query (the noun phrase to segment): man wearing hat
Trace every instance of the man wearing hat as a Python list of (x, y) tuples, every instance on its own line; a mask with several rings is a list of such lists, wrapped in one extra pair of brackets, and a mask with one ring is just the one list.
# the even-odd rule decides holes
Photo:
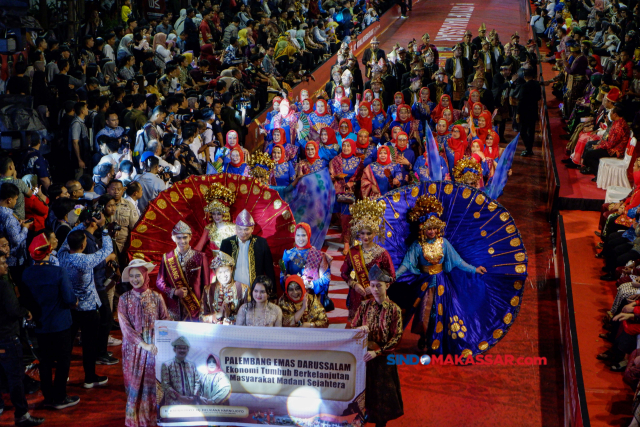
[[(514, 45), (518, 48), (518, 52), (521, 53), (525, 51), (524, 46), (523, 46), (519, 43), (520, 39), (520, 37), (517, 31), (511, 36), (511, 43), (512, 49)], [(518, 57), (521, 61), (524, 59), (519, 58)]]
[(462, 49), (462, 56), (470, 61), (473, 59), (474, 55), (478, 48), (471, 42), (472, 34), (468, 29), (463, 37), (463, 41), (458, 44)]
[(255, 223), (250, 213), (245, 208), (236, 218), (235, 222), (236, 226), (236, 235), (222, 240), (221, 244), (220, 251), (225, 253), (231, 256), (235, 263), (234, 281), (249, 287), (257, 276), (266, 275), (275, 283), (275, 276), (272, 255), (266, 239), (252, 234), (254, 229)]
[(180, 336), (171, 343), (175, 355), (174, 359), (163, 363), (161, 367), (161, 382), (164, 393), (164, 401), (159, 405), (171, 405), (192, 404), (196, 402), (195, 389), (199, 374), (194, 363), (186, 360), (190, 349), (190, 343), (186, 337)]
[(486, 32), (487, 30), (484, 21), (478, 29), (478, 36), (476, 37), (472, 40), (472, 44), (476, 47), (477, 50), (481, 50), (482, 46), (485, 42), (489, 42), (489, 40), (486, 36)]
[(419, 51), (424, 55), (429, 51), (431, 51), (435, 62), (439, 67), (439, 54), (438, 50), (436, 46), (430, 43), (430, 37), (429, 33), (426, 33), (421, 37), (423, 44), (419, 46)]
[(209, 264), (205, 254), (191, 248), (190, 243), (192, 235), (192, 230), (185, 222), (179, 221), (172, 231), (172, 239), (176, 244), (176, 248), (164, 255), (161, 263), (156, 286), (164, 294), (168, 310), (175, 321), (199, 321), (199, 316), (202, 290), (209, 281)]
[(217, 255), (212, 262), (211, 268), (215, 273), (215, 277), (212, 282), (205, 287), (203, 294), (200, 316), (201, 321), (206, 323), (223, 324), (235, 324), (236, 317), (239, 307), (247, 301), (249, 287), (233, 280), (233, 274), (235, 263), (231, 256), (223, 252), (219, 251)]
[(459, 44), (454, 47), (454, 56), (446, 60), (445, 67), (445, 71), (448, 78), (448, 90), (452, 95), (452, 100), (454, 104), (454, 108), (459, 108), (460, 102), (466, 89), (466, 83), (468, 76), (472, 73), (473, 69), (471, 65), (471, 61), (467, 58), (463, 56), (463, 46)]
[[(45, 234), (41, 233), (34, 238), (28, 248), (34, 263), (23, 271), (22, 280), (27, 286), (34, 301), (38, 308), (34, 313), (34, 319), (36, 323), (35, 331), (39, 347), (39, 370), (42, 390), (44, 398), (44, 406), (48, 408), (61, 409), (76, 405), (81, 399), (77, 396), (67, 396), (66, 392), (67, 378), (69, 373), (72, 349), (72, 337), (71, 332), (72, 320), (70, 308), (76, 306), (78, 301), (65, 269), (51, 263), (50, 258), (53, 249)], [(56, 372), (54, 381), (52, 369), (55, 365)]]
[(441, 66), (434, 75), (434, 81), (427, 86), (430, 92), (430, 98), (433, 103), (438, 103), (442, 95), (445, 94), (451, 96), (451, 87), (444, 81), (446, 74), (445, 69)]
[(364, 51), (362, 61), (363, 65), (365, 65), (365, 72), (367, 78), (371, 78), (371, 62), (377, 62), (382, 58), (386, 58), (385, 50), (379, 49), (379, 42), (376, 36), (373, 36), (369, 47)]

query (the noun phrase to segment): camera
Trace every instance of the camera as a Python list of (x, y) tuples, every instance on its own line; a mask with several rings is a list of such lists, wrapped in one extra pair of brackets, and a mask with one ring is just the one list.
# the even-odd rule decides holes
[(87, 210), (88, 214), (94, 219), (99, 220), (97, 221), (101, 220), (102, 216), (102, 211), (105, 207), (101, 205), (98, 205), (92, 208), (88, 206)]
[(26, 329), (35, 329), (36, 327), (36, 322), (33, 320), (28, 320), (27, 318), (23, 318), (22, 327)]

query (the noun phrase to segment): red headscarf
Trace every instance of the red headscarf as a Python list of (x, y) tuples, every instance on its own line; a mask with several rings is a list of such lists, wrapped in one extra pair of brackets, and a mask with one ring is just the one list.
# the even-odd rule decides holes
[(394, 126), (391, 130), (391, 139), (390, 141), (394, 147), (397, 145), (397, 136), (399, 133), (394, 136), (396, 137), (392, 136), (394, 135), (394, 129), (399, 128), (401, 133), (402, 132), (402, 128), (398, 126)]
[[(285, 293), (291, 302), (298, 304), (302, 302), (306, 296), (306, 291), (303, 279), (297, 275), (289, 275), (285, 281)], [(289, 294), (288, 288), (290, 283), (293, 282), (299, 284), (302, 291), (301, 297), (297, 300), (294, 300)]]
[(277, 103), (281, 103), (282, 102), (282, 98), (279, 96), (275, 96), (272, 100), (272, 107), (277, 101)]
[(41, 233), (34, 238), (28, 248), (29, 252), (31, 256), (34, 261), (41, 261), (52, 252), (52, 248), (44, 233)]
[[(309, 109), (305, 111), (303, 107), (303, 113), (307, 114), (308, 115), (312, 113), (313, 113), (314, 109), (313, 111), (314, 104), (315, 103), (311, 102), (311, 99), (307, 99), (309, 102)], [(304, 99), (301, 103), (302, 107), (304, 104)]]
[[(396, 137), (396, 148), (401, 152), (405, 151), (407, 149), (408, 145), (408, 136), (406, 132), (402, 131), (398, 133)], [(398, 143), (401, 136), (405, 136), (407, 139), (407, 145), (403, 146), (405, 147), (400, 147), (399, 143)]]
[[(334, 89), (334, 99), (340, 101), (341, 101), (342, 97), (346, 94), (346, 92), (343, 86), (341, 84)], [(342, 91), (342, 95), (338, 96), (338, 89), (339, 87)]]
[(280, 150), (281, 155), (279, 160), (276, 162), (279, 164), (281, 164), (285, 162), (286, 160), (286, 155), (285, 150), (283, 146), (279, 144), (277, 144), (273, 147), (272, 152), (272, 157), (273, 159), (273, 154), (276, 149)]
[[(377, 154), (377, 158), (376, 162), (381, 165), (387, 165), (391, 163), (391, 155), (389, 147), (385, 145), (378, 148)], [(387, 155), (387, 160), (383, 163), (380, 159), (380, 154), (382, 150), (386, 151)]]
[(149, 289), (150, 279), (148, 273), (148, 269), (143, 266), (141, 267), (133, 267), (129, 269), (132, 270), (134, 269), (141, 273), (143, 277), (143, 284), (142, 286), (138, 288), (132, 287), (133, 291), (140, 293), (142, 293)]
[(601, 64), (601, 59), (600, 55), (592, 54), (594, 55), (590, 55), (596, 60), (596, 65), (595, 70), (600, 73), (603, 73), (603, 68)]
[(244, 153), (241, 147), (237, 146), (232, 149), (232, 152), (235, 151), (239, 153), (240, 155), (240, 160), (238, 163), (234, 163), (232, 159), (231, 161), (231, 165), (235, 167), (237, 167), (241, 166), (244, 162)]
[(373, 91), (370, 89), (368, 89), (364, 91), (363, 96), (363, 101), (368, 102), (370, 101), (366, 101), (366, 97), (367, 93), (370, 93), (371, 95), (372, 101), (371, 101), (372, 103), (375, 98)]
[[(226, 141), (226, 143), (225, 147), (231, 150), (232, 149), (239, 146), (239, 139), (238, 134), (235, 130), (232, 130), (228, 131), (225, 137)], [(233, 146), (232, 147), (229, 143), (229, 137), (232, 133), (236, 135), (236, 144)]]
[[(394, 104), (399, 106), (405, 103), (404, 98), (404, 96), (402, 92), (396, 92), (394, 95)], [(398, 95), (400, 96), (402, 100), (401, 100), (400, 104), (397, 104), (396, 102), (396, 98)]]
[(285, 130), (282, 128), (275, 128), (273, 131), (273, 133), (277, 133), (276, 132), (280, 135), (280, 142), (279, 142), (276, 144), (283, 145), (287, 143), (286, 134)]
[[(478, 119), (484, 110), (484, 105), (481, 103), (480, 102), (476, 102), (471, 106), (470, 115), (474, 118)], [(474, 108), (476, 105), (480, 106), (480, 115), (476, 116), (475, 114), (474, 116)]]
[(301, 247), (296, 244), (297, 249), (308, 249), (312, 246), (310, 242), (311, 236), (311, 229), (309, 225), (306, 223), (302, 222), (298, 224), (297, 224), (294, 231), (294, 236), (298, 229), (301, 228), (306, 232), (307, 236), (307, 243), (305, 246)]
[(332, 145), (337, 144), (337, 140), (335, 131), (331, 128), (329, 127), (325, 127), (321, 129), (320, 133), (320, 137), (323, 131), (327, 133), (327, 142), (325, 143), (322, 142), (322, 138), (320, 138), (320, 142), (327, 146), (331, 146)]
[(358, 137), (357, 141), (356, 139), (356, 144), (357, 148), (364, 149), (368, 148), (369, 144), (369, 139), (370, 131), (369, 133), (366, 129), (362, 129), (358, 132), (358, 136), (360, 136), (360, 134), (366, 134), (367, 145), (361, 145), (360, 142), (360, 138)]
[(351, 152), (349, 155), (345, 155), (341, 150), (341, 154), (340, 154), (343, 159), (348, 159), (352, 157), (355, 153), (355, 150), (356, 144), (354, 140), (349, 138), (350, 139), (347, 139), (343, 140), (342, 145), (344, 148), (344, 144), (347, 143), (349, 144), (351, 148)]
[[(438, 129), (437, 131), (437, 134), (443, 136), (441, 135), (445, 135), (449, 133), (448, 129), (450, 124), (443, 118), (442, 118), (438, 120), (438, 124), (441, 121), (445, 122), (446, 126), (445, 125), (445, 130), (444, 132), (440, 132)], [(437, 129), (437, 127), (435, 128)]]
[(320, 117), (330, 114), (329, 112), (329, 108), (327, 103), (326, 100), (322, 99), (318, 99), (316, 102), (316, 103), (320, 102), (323, 103), (324, 107), (324, 112), (323, 114), (319, 114), (316, 107), (316, 111), (315, 114)]
[(422, 100), (421, 96), (424, 90), (425, 91), (427, 92), (427, 101), (429, 101), (430, 95), (430, 91), (428, 87), (422, 87), (419, 92), (420, 98), (420, 102), (422, 102)]
[[(442, 116), (442, 115), (445, 109), (447, 108), (451, 109), (451, 100), (449, 95), (445, 94), (443, 94), (440, 99), (439, 103), (438, 104), (433, 110), (431, 115), (432, 119), (436, 120), (436, 121), (443, 117)], [(449, 105), (448, 107), (444, 107), (442, 102), (445, 97), (449, 100)]]
[[(215, 355), (211, 354), (207, 357), (207, 370), (208, 374), (214, 374), (220, 372), (222, 372), (221, 365), (219, 359)], [(215, 360), (216, 364), (216, 368), (212, 370), (208, 368), (208, 362), (210, 358), (212, 358)]]
[(472, 89), (469, 94), (469, 97), (467, 102), (467, 106), (469, 110), (469, 113), (472, 114), (473, 107), (474, 103), (471, 99), (471, 96), (474, 92), (479, 94), (479, 91), (476, 89)]
[[(371, 104), (372, 104), (372, 114), (375, 114), (376, 116), (381, 113), (383, 114), (386, 119), (386, 113), (384, 109), (384, 105), (381, 99), (374, 99)], [(373, 103), (374, 105), (377, 101), (380, 105), (380, 111), (379, 113), (375, 113), (373, 110)]]
[[(313, 164), (315, 161), (319, 159), (319, 145), (317, 142), (313, 141), (308, 141), (306, 145), (305, 146), (305, 154), (306, 158), (309, 163), (309, 164)], [(306, 152), (306, 148), (310, 145), (313, 145), (315, 148), (315, 156), (311, 158), (310, 158)]]
[[(490, 158), (495, 159), (499, 157), (500, 150), (499, 143), (500, 141), (499, 136), (496, 132), (492, 130), (488, 130), (487, 134), (485, 138), (485, 144), (483, 152), (486, 158)], [(490, 134), (493, 138), (493, 144), (491, 148), (486, 144), (486, 139)]]
[[(351, 121), (348, 119), (344, 118), (340, 120), (339, 125), (339, 132), (342, 137), (344, 137), (348, 135), (353, 132), (353, 129)], [(341, 130), (340, 132), (340, 127), (342, 123), (346, 123), (348, 127), (348, 131), (346, 134), (342, 134)]]
[(454, 139), (453, 136), (447, 142), (450, 148), (454, 151), (455, 155), (454, 158), (454, 162), (456, 162), (463, 158), (466, 150), (468, 146), (467, 137), (465, 129), (461, 125), (457, 125), (453, 127), (458, 129), (460, 133), (460, 139)]
[[(446, 121), (447, 123), (447, 129), (449, 129), (449, 128), (453, 122), (453, 111), (448, 107), (443, 110), (443, 113), (439, 120), (441, 119)], [(451, 120), (447, 120), (444, 116), (444, 112), (447, 112), (445, 111), (450, 111), (451, 113)]]
[(342, 104), (348, 104), (350, 110), (351, 108), (351, 101), (349, 97), (343, 96), (340, 100), (340, 104), (342, 107)]
[(490, 112), (486, 110), (481, 113), (480, 118), (484, 117), (485, 121), (485, 126), (484, 128), (478, 127), (477, 130), (477, 135), (480, 140), (484, 143), (486, 139), (487, 134), (492, 127), (492, 116)]
[[(411, 108), (410, 106), (406, 104), (401, 104), (403, 105), (398, 106), (398, 111), (396, 115), (396, 121), (400, 123), (407, 123), (413, 120), (413, 118), (411, 112)], [(407, 109), (409, 113), (409, 115), (407, 119), (403, 120), (400, 119), (400, 115), (399, 113), (401, 109)]]
[[(361, 129), (365, 129), (370, 134), (372, 131), (372, 116), (371, 107), (370, 103), (366, 102), (361, 102), (358, 109), (357, 120), (359, 125)], [(360, 110), (363, 106), (367, 108), (368, 112), (367, 118), (360, 115)]]

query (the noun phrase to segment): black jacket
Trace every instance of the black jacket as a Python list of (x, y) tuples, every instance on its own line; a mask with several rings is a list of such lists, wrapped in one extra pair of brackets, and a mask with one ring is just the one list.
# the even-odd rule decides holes
[(19, 336), (19, 328), (23, 318), (27, 316), (28, 310), (20, 305), (17, 297), (12, 285), (8, 282), (0, 279), (0, 341), (14, 337)]
[[(473, 71), (471, 62), (467, 58), (461, 57), (462, 61), (461, 65), (462, 71), (464, 81), (466, 82), (468, 77)], [(448, 77), (450, 82), (452, 82), (451, 78), (452, 79), (455, 73), (454, 64), (453, 58), (448, 58), (445, 63), (445, 72)]]
[[(250, 275), (251, 283), (258, 276), (265, 275), (271, 279), (274, 286), (274, 293), (276, 283), (272, 255), (266, 239), (253, 235), (249, 247), (249, 264), (254, 266), (254, 271), (250, 271)], [(237, 235), (222, 240), (220, 247), (221, 251), (231, 256), (237, 262), (239, 248)]]
[(519, 97), (517, 112), (520, 116), (520, 122), (532, 120), (537, 120), (539, 109), (538, 103), (541, 98), (541, 88), (539, 82), (533, 79), (526, 82), (522, 85)]

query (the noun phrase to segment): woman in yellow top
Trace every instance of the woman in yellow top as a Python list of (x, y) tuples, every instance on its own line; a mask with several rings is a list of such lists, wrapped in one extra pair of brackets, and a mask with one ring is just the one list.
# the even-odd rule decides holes
[(282, 311), (282, 327), (328, 328), (328, 319), (325, 311), (319, 296), (306, 293), (303, 278), (297, 275), (290, 275), (285, 282), (285, 294), (280, 297), (278, 304)]

